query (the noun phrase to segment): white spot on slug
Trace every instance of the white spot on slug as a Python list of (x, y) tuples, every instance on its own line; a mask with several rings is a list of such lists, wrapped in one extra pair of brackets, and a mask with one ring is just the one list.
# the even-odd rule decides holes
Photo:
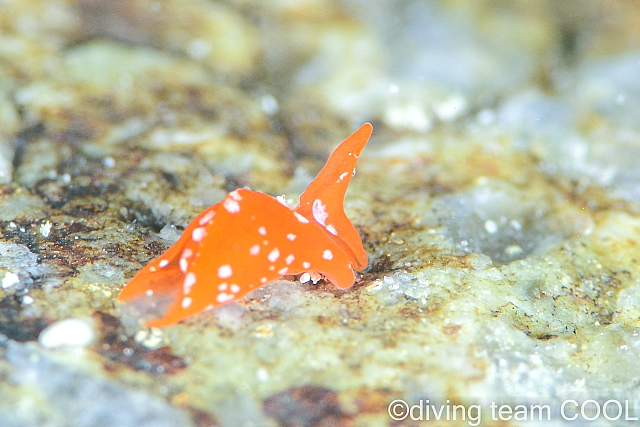
[(221, 292), (223, 292), (227, 290), (228, 286), (229, 285), (225, 282), (218, 285), (218, 290)]
[(337, 231), (333, 225), (331, 224), (329, 224), (325, 227), (331, 234), (336, 235), (337, 235)]
[(237, 201), (232, 198), (226, 198), (223, 203), (223, 207), (230, 213), (237, 213), (240, 211), (240, 207)]
[(207, 224), (212, 220), (215, 215), (215, 211), (212, 210), (208, 212), (199, 220), (199, 225), (202, 226), (206, 225)]
[(189, 294), (192, 286), (196, 283), (196, 276), (193, 272), (189, 272), (185, 277), (183, 284), (183, 293), (185, 294)]
[(164, 259), (159, 262), (159, 267), (163, 268), (167, 266), (169, 263), (169, 261), (165, 259)]
[(181, 304), (182, 308), (186, 309), (187, 308), (191, 305), (192, 301), (193, 300), (189, 297), (184, 297)]
[(194, 229), (191, 236), (193, 241), (196, 242), (201, 242), (206, 235), (206, 229), (203, 227), (199, 227)]
[(310, 268), (311, 264), (308, 262), (303, 262), (303, 268), (307, 269)]
[(231, 277), (233, 275), (233, 271), (230, 265), (226, 264), (219, 266), (217, 273), (219, 278), (224, 279)]
[(288, 266), (289, 265), (295, 260), (295, 256), (292, 254), (290, 254), (286, 257), (285, 262)]
[(278, 249), (279, 248), (274, 248), (268, 255), (268, 260), (272, 263), (276, 262), (279, 259), (280, 253)]
[(230, 287), (230, 291), (234, 294), (237, 294), (241, 290), (240, 286), (236, 284), (232, 284)]
[(294, 212), (294, 216), (300, 221), (298, 222), (305, 223), (309, 223), (308, 219), (296, 212)]
[(286, 236), (288, 240), (293, 241), (295, 240), (297, 236), (295, 234), (291, 233), (288, 233), (290, 234), (286, 234), (288, 235)]
[(250, 254), (255, 256), (259, 254), (260, 252), (260, 245), (256, 244), (254, 244), (249, 250), (249, 252)]
[(267, 234), (267, 231), (265, 227), (263, 226), (262, 226), (258, 228), (258, 233), (263, 236)]
[(312, 211), (314, 219), (319, 223), (324, 226), (327, 218), (328, 218), (328, 214), (326, 211), (326, 207), (324, 203), (319, 199), (315, 199), (312, 206)]
[(283, 268), (279, 270), (278, 269), (278, 274), (283, 275), (285, 275), (287, 273), (288, 269), (289, 268), (285, 267)]
[(225, 303), (231, 301), (235, 299), (235, 296), (232, 294), (228, 294), (223, 292), (219, 294), (218, 295), (216, 299), (218, 303)]
[(329, 249), (325, 249), (323, 253), (322, 258), (326, 260), (331, 260), (333, 259), (333, 255), (331, 251)]
[(236, 190), (229, 192), (229, 196), (233, 199), (237, 201), (241, 201), (242, 199), (242, 198), (238, 192)]
[(186, 258), (181, 258), (179, 261), (179, 266), (180, 270), (184, 273), (186, 273), (188, 266), (188, 262)]

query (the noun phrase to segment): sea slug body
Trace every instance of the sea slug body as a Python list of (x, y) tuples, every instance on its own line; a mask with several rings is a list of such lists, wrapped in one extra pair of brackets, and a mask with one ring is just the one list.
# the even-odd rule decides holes
[(349, 288), (355, 281), (354, 271), (365, 269), (368, 258), (357, 231), (344, 212), (344, 197), (360, 153), (370, 138), (372, 126), (366, 123), (334, 149), (326, 164), (300, 197), (300, 204), (294, 209), (267, 194), (246, 189), (233, 190), (220, 202), (210, 207), (196, 217), (186, 228), (178, 241), (163, 254), (141, 269), (121, 291), (118, 301), (125, 301), (150, 295), (173, 294), (174, 299), (163, 317), (148, 322), (147, 326), (156, 327), (168, 326), (200, 312), (238, 299), (269, 282), (286, 275), (305, 274), (305, 279), (321, 276), (340, 288)]

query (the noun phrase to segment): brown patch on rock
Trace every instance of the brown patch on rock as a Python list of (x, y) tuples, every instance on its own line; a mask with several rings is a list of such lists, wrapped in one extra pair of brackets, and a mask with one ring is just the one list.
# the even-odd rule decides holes
[(10, 295), (0, 300), (0, 334), (4, 335), (8, 338), (20, 342), (24, 342), (36, 340), (41, 332), (51, 323), (42, 318), (29, 318), (22, 315), (22, 305), (19, 301), (17, 296)]
[(263, 408), (266, 414), (276, 419), (282, 427), (306, 427), (353, 426), (353, 418), (343, 412), (338, 400), (338, 394), (334, 391), (323, 387), (308, 385), (295, 387), (275, 394), (264, 401)]
[(121, 364), (135, 370), (143, 370), (155, 374), (173, 374), (185, 368), (187, 364), (182, 358), (172, 354), (170, 347), (166, 346), (151, 350), (139, 344), (131, 337), (127, 336), (122, 326), (117, 318), (106, 313), (98, 312), (94, 315), (100, 326), (101, 338), (95, 347), (98, 353), (110, 361), (105, 364), (106, 370), (115, 370), (117, 365)]

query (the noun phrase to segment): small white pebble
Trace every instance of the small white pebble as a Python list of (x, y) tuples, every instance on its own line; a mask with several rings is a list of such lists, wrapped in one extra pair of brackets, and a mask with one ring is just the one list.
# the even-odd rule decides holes
[(486, 222), (485, 220), (484, 226), (485, 230), (490, 234), (494, 234), (498, 231), (498, 227), (496, 223), (495, 222), (491, 220), (487, 220)]
[(3, 289), (6, 289), (20, 282), (19, 276), (16, 274), (12, 272), (6, 272), (1, 285)]
[(273, 96), (269, 94), (264, 94), (259, 100), (261, 109), (267, 114), (271, 116), (275, 114), (279, 111), (279, 105), (277, 100)]
[(266, 382), (268, 381), (270, 377), (266, 369), (261, 367), (256, 372), (256, 377), (258, 381), (262, 382)]
[(306, 283), (310, 281), (311, 279), (310, 273), (306, 272), (302, 274), (299, 279), (300, 283)]
[(40, 234), (44, 237), (48, 237), (50, 234), (52, 226), (52, 223), (48, 221), (45, 223), (40, 225), (39, 230)]
[(96, 334), (94, 330), (93, 323), (90, 319), (69, 318), (54, 323), (50, 325), (41, 332), (38, 339), (39, 344), (46, 349), (52, 349), (64, 347), (76, 347), (85, 348), (92, 344), (96, 338)]
[(511, 245), (507, 247), (506, 247), (504, 251), (506, 255), (510, 257), (514, 257), (518, 256), (523, 253), (523, 249), (518, 245)]
[(167, 344), (167, 340), (160, 328), (149, 328), (149, 330), (140, 330), (136, 332), (134, 336), (134, 340), (146, 348), (151, 350), (156, 349), (162, 346)]
[(322, 279), (322, 275), (314, 271), (313, 271), (311, 272), (310, 273), (311, 281), (315, 284)]
[(115, 165), (115, 160), (111, 157), (105, 157), (102, 162), (105, 167), (109, 168), (113, 168)]

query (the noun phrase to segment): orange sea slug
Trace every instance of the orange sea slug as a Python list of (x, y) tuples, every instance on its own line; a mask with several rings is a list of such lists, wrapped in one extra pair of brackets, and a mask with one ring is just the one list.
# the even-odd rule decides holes
[(146, 325), (157, 327), (171, 325), (200, 312), (238, 299), (269, 282), (286, 275), (302, 274), (301, 280), (322, 276), (340, 288), (349, 288), (354, 282), (354, 270), (359, 271), (366, 267), (368, 259), (357, 231), (343, 211), (344, 197), (360, 153), (370, 138), (372, 126), (366, 122), (334, 150), (326, 164), (300, 197), (300, 203), (295, 209), (264, 193), (243, 189), (232, 191), (221, 201), (202, 212), (188, 225), (177, 242), (162, 255), (140, 270), (120, 292), (119, 302), (156, 294), (173, 294), (174, 300), (162, 318), (150, 321)]

